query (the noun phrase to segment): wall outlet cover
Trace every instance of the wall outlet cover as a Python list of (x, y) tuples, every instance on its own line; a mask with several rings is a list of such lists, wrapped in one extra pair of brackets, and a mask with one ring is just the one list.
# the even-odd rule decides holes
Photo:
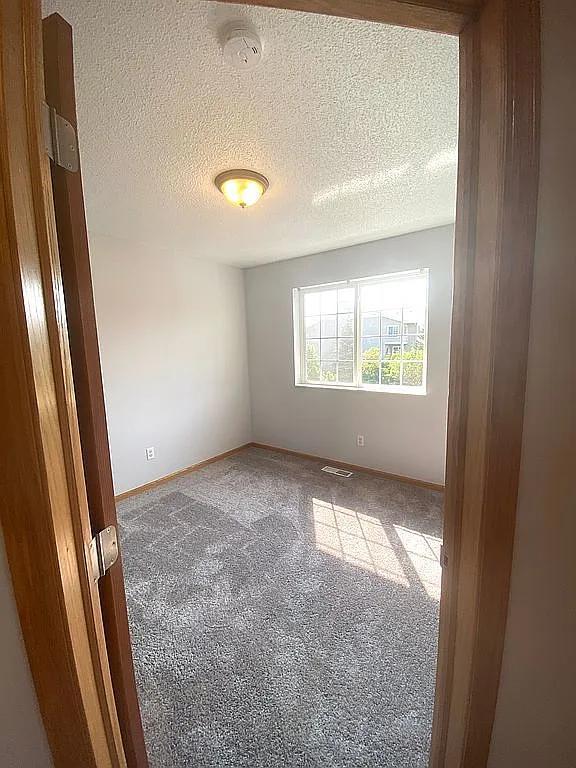
[(357, 446), (360, 447), (364, 447), (365, 444), (364, 437), (363, 435), (357, 435)]
[(147, 447), (145, 451), (146, 455), (146, 459), (149, 461), (155, 459), (155, 448), (153, 447)]

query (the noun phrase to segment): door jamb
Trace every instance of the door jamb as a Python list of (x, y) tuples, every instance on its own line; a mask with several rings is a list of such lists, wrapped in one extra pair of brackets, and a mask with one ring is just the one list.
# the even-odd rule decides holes
[(56, 235), (49, 164), (42, 133), (43, 76), (40, 2), (29, 0), (3, 0), (0, 6), (0, 314), (0, 420), (4, 434), (0, 444), (2, 479), (1, 522), (23, 637), (52, 757), (57, 768), (126, 768), (109, 669), (97, 586), (92, 578), (89, 553), (90, 531)]
[[(538, 180), (540, 68), (538, 0), (321, 0), (232, 0), (237, 2), (338, 15), (461, 34), (461, 109), (445, 514), (446, 566), (443, 571), (437, 687), (431, 759), (431, 768), (463, 768), (486, 765), (496, 704), (506, 620), (514, 533), (525, 391)], [(2, 4), (0, 40), (0, 166), (1, 316), (2, 414), (8, 429), (2, 452), (6, 502), (1, 509), (7, 552), (24, 637), (43, 718), (56, 767), (124, 765), (99, 612), (99, 602), (86, 568), (87, 512), (54, 222), (48, 163), (41, 146), (40, 104), (42, 100), (40, 12), (39, 0), (7, 0)]]
[[(105, 408), (84, 201), (80, 155), (78, 171), (71, 173), (61, 165), (51, 162), (52, 190), (55, 210), (60, 266), (65, 297), (72, 370), (91, 528), (94, 535), (110, 526), (118, 527)], [(122, 555), (119, 551), (117, 561), (98, 582), (98, 586), (111, 676), (126, 760), (128, 768), (149, 768), (137, 692), (127, 611)], [(77, 123), (72, 26), (58, 14), (52, 14), (42, 21), (43, 43), (43, 59), (46, 99), (51, 108), (77, 130)]]

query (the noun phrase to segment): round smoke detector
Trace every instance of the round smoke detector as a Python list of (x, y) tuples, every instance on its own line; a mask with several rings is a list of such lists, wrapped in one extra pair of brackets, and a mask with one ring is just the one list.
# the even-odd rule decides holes
[(253, 69), (260, 64), (262, 57), (262, 45), (257, 35), (251, 30), (245, 27), (234, 26), (227, 30), (224, 38), (223, 51), (224, 58), (230, 65), (239, 70), (248, 70)]

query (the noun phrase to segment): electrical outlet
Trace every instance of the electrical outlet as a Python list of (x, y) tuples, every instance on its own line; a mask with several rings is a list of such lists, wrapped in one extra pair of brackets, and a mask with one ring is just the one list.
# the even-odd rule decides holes
[(357, 435), (357, 447), (364, 447), (365, 444), (364, 439), (364, 435)]
[(155, 448), (153, 447), (147, 447), (145, 451), (147, 461), (154, 460), (155, 458)]

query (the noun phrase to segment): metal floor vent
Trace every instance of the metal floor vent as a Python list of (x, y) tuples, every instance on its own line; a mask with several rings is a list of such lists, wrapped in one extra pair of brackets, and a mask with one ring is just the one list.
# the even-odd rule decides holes
[(334, 467), (330, 466), (324, 466), (321, 471), (347, 478), (351, 477), (353, 474), (353, 472)]

